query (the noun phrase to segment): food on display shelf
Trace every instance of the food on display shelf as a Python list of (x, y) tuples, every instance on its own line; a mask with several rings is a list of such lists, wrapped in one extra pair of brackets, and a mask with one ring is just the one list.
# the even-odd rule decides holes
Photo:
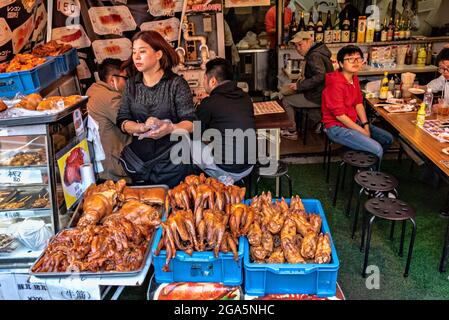
[(246, 189), (235, 186), (227, 186), (213, 178), (207, 178), (202, 174), (198, 176), (193, 175), (186, 177), (184, 181), (168, 192), (165, 211), (169, 212), (169, 205), (172, 209), (166, 221), (162, 223), (162, 236), (155, 253), (156, 257), (165, 247), (167, 255), (166, 264), (162, 269), (169, 272), (169, 265), (172, 258), (176, 256), (176, 251), (181, 250), (190, 255), (195, 251), (213, 251), (216, 258), (220, 252), (226, 253), (232, 252), (237, 263), (238, 261), (238, 240), (240, 236), (246, 235), (254, 217), (252, 209), (241, 203), (244, 197)]
[(225, 286), (219, 283), (191, 282), (176, 282), (174, 283), (165, 283), (160, 285), (156, 290), (153, 296), (153, 300), (240, 300), (242, 296), (241, 288), (237, 286)]
[(150, 244), (151, 239), (155, 229), (161, 222), (160, 212), (151, 206), (134, 200), (127, 201), (123, 203), (124, 199), (122, 192), (126, 184), (125, 180), (120, 180), (115, 183), (109, 179), (103, 184), (97, 185), (93, 184), (86, 190), (83, 206), (83, 213), (76, 227), (72, 229), (64, 230), (51, 239), (43, 255), (32, 268), (32, 272), (63, 272), (74, 271), (78, 272), (87, 271), (93, 272), (108, 271), (115, 271), (120, 272), (137, 270), (141, 267)]
[(0, 209), (3, 210), (20, 209), (24, 208), (29, 200), (32, 199), (32, 195), (25, 195), (18, 198), (14, 198), (4, 203), (0, 204)]
[(150, 188), (152, 189), (144, 188), (135, 188), (125, 187), (123, 190), (124, 201), (135, 200), (139, 201), (146, 204), (156, 205), (162, 205), (165, 201), (165, 190), (162, 188)]
[(49, 203), (48, 194), (48, 193), (44, 195), (45, 196), (39, 195), (39, 197), (31, 204), (31, 208), (35, 208), (35, 209), (39, 208), (43, 208), (47, 207)]
[(50, 42), (43, 44), (37, 46), (33, 49), (32, 54), (38, 57), (55, 56), (61, 55), (70, 50), (74, 47), (68, 44), (60, 44), (56, 41), (55, 40), (51, 40)]
[(14, 58), (10, 61), (5, 63), (0, 64), (0, 73), (7, 73), (12, 72), (23, 71), (31, 69), (43, 63), (47, 60), (44, 58), (37, 57), (31, 54), (16, 54)]
[(8, 107), (7, 106), (0, 98), (0, 112), (7, 110)]
[(24, 167), (22, 166), (39, 165), (45, 165), (46, 163), (46, 158), (45, 151), (46, 150), (42, 149), (36, 152), (20, 152), (14, 155), (10, 160), (5, 162), (10, 166), (19, 166)]
[(247, 238), (250, 245), (250, 252), (252, 260), (257, 263), (312, 263), (325, 264), (330, 263), (332, 250), (329, 235), (320, 233), (321, 230), (322, 220), (319, 214), (307, 214), (303, 204), (299, 196), (293, 197), (290, 202), (290, 208), (284, 198), (273, 203), (270, 191), (269, 192), (253, 198), (250, 207), (255, 211), (255, 217), (253, 222), (249, 229)]
[(57, 111), (71, 106), (75, 104), (83, 99), (83, 97), (78, 95), (73, 95), (66, 97), (58, 96), (54, 96), (48, 97), (44, 99), (38, 93), (34, 93), (24, 97), (21, 101), (13, 106), (16, 108), (21, 108), (32, 111), (44, 111), (53, 110)]
[(0, 191), (0, 203), (4, 201), (4, 200), (10, 196), (13, 191), (9, 190), (4, 190), (6, 191)]
[(15, 249), (14, 242), (15, 244), (15, 239), (9, 235), (7, 234), (0, 234), (0, 253), (6, 253), (11, 252)]

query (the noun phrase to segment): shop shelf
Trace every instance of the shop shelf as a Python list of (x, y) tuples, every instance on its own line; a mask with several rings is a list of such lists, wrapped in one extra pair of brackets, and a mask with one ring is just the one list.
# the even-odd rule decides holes
[[(250, 262), (250, 247), (245, 238), (246, 248), (244, 256), (245, 294), (253, 296), (262, 296), (268, 294), (314, 294), (320, 297), (336, 296), (336, 286), (339, 263), (336, 250), (330, 232), (320, 201), (313, 199), (304, 199), (303, 202), (307, 213), (319, 213), (322, 219), (322, 232), (329, 234), (332, 250), (332, 256), (330, 264), (260, 264)], [(249, 204), (250, 200), (245, 202)]]
[(0, 97), (5, 97), (10, 98), (14, 97), (17, 93), (21, 93), (25, 95), (37, 92), (48, 86), (57, 79), (59, 75), (57, 70), (56, 59), (47, 59), (46, 62), (31, 69), (30, 70), (6, 73), (0, 74)]
[(193, 252), (192, 257), (178, 249), (176, 256), (170, 261), (170, 271), (166, 272), (162, 270), (166, 259), (166, 250), (161, 250), (159, 256), (155, 256), (154, 253), (161, 238), (163, 228), (159, 228), (153, 246), (152, 250), (154, 267), (155, 279), (157, 283), (188, 282), (219, 282), (225, 285), (241, 285), (243, 278), (243, 258), (246, 245), (243, 237), (240, 237), (238, 249), (238, 262), (235, 261), (232, 253), (219, 253), (219, 257), (215, 258), (212, 252)]

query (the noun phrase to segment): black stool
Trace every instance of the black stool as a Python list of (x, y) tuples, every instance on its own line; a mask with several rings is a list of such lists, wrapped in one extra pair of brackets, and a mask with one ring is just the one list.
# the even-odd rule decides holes
[(449, 222), (448, 222), (446, 234), (445, 241), (443, 248), (442, 254), (439, 267), (439, 271), (443, 273), (444, 272), (446, 272), (447, 258), (448, 260), (449, 252)]
[(255, 186), (255, 191), (257, 196), (258, 192), (258, 188), (259, 184), (261, 178), (280, 178), (279, 185), (279, 195), (276, 195), (276, 197), (280, 197), (282, 194), (282, 177), (283, 177), (287, 178), (288, 182), (289, 190), (289, 198), (293, 197), (292, 196), (292, 182), (290, 177), (288, 174), (288, 164), (283, 161), (278, 161), (277, 165), (277, 169), (275, 172), (271, 173), (261, 173), (261, 169), (265, 168), (263, 167), (258, 166), (256, 169), (257, 179)]
[(326, 183), (330, 182), (329, 181), (330, 173), (330, 166), (332, 150), (332, 145), (333, 147), (334, 142), (328, 138), (327, 134), (324, 134), (325, 146), (324, 150), (323, 163), (323, 169), (327, 170), (326, 171)]
[(296, 115), (298, 115), (296, 118), (297, 129), (298, 133), (302, 132), (303, 134), (303, 145), (306, 145), (307, 139), (308, 126), (309, 114), (308, 116), (309, 110), (315, 109), (319, 109), (322, 107), (317, 105), (316, 107), (306, 107), (296, 108), (297, 110)]
[(403, 255), (404, 239), (405, 235), (406, 221), (409, 220), (413, 223), (413, 227), (404, 275), (406, 278), (408, 275), (416, 233), (415, 210), (406, 203), (400, 200), (388, 198), (374, 198), (367, 201), (364, 206), (367, 213), (371, 214), (369, 221), (364, 221), (363, 226), (362, 233), (361, 250), (363, 247), (366, 224), (368, 224), (368, 231), (365, 249), (364, 264), (361, 276), (366, 277), (366, 270), (367, 266), (372, 232), (372, 226), (376, 218), (392, 221), (403, 221), (399, 252), (399, 256), (402, 257)]
[(339, 182), (340, 184), (341, 169), (343, 166), (343, 170), (342, 191), (344, 188), (344, 184), (346, 173), (347, 164), (351, 166), (354, 173), (356, 168), (360, 171), (364, 171), (371, 170), (378, 162), (378, 157), (370, 153), (363, 151), (350, 150), (345, 152), (342, 158), (342, 160), (339, 166), (337, 176), (335, 188), (334, 192), (333, 205), (334, 206), (336, 205), (338, 190)]
[[(360, 206), (360, 201), (362, 194), (366, 192), (369, 198), (373, 198), (376, 197), (376, 193), (380, 192), (387, 196), (388, 192), (393, 192), (396, 198), (398, 197), (396, 189), (399, 183), (396, 178), (391, 175), (385, 173), (374, 171), (362, 171), (357, 173), (354, 177), (354, 181), (351, 186), (350, 193), (347, 204), (346, 209), (346, 215), (350, 217), (351, 206), (353, 195), (354, 184), (358, 184), (360, 186), (360, 190), (358, 196), (356, 204), (356, 209), (355, 211), (351, 238), (354, 238), (357, 226)], [(392, 226), (390, 237), (391, 239), (393, 237), (394, 229), (394, 220)]]

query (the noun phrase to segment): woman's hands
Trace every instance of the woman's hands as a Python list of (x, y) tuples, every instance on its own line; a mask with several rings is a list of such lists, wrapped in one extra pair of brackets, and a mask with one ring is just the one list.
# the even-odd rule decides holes
[(145, 129), (136, 135), (139, 140), (146, 138), (156, 139), (156, 140), (161, 138), (169, 134), (174, 130), (174, 126), (170, 120), (161, 120), (157, 118), (153, 117), (149, 117), (143, 125), (142, 129)]

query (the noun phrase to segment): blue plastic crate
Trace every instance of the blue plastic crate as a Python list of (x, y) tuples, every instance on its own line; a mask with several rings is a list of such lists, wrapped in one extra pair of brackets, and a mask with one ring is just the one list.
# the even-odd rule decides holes
[[(253, 296), (262, 296), (268, 294), (315, 294), (320, 297), (324, 297), (335, 296), (339, 262), (336, 251), (325, 216), (320, 201), (313, 199), (302, 200), (307, 213), (319, 213), (322, 219), (322, 233), (329, 233), (332, 250), (332, 258), (330, 264), (260, 264), (250, 262), (250, 249), (249, 244), (245, 237), (246, 249), (244, 257), (245, 289), (245, 294)], [(249, 204), (250, 200), (245, 202)]]
[(37, 92), (46, 87), (56, 80), (59, 76), (57, 70), (55, 59), (49, 59), (44, 63), (30, 70), (6, 73), (0, 74), (0, 97), (5, 97), (12, 98), (19, 92), (25, 95)]
[(225, 285), (234, 286), (241, 285), (243, 280), (243, 260), (246, 244), (244, 239), (240, 236), (238, 250), (238, 263), (235, 261), (232, 253), (219, 253), (219, 257), (215, 258), (212, 252), (193, 252), (192, 257), (178, 249), (176, 256), (170, 261), (170, 272), (164, 272), (162, 269), (165, 264), (166, 256), (166, 250), (161, 250), (159, 256), (155, 256), (154, 253), (161, 238), (162, 232), (162, 227), (158, 229), (152, 249), (155, 279), (157, 283), (188, 282), (219, 282)]
[(58, 71), (59, 75), (65, 75), (67, 74), (76, 68), (79, 64), (79, 60), (76, 48), (72, 48), (72, 49), (68, 51), (61, 55), (55, 57), (57, 64)]

